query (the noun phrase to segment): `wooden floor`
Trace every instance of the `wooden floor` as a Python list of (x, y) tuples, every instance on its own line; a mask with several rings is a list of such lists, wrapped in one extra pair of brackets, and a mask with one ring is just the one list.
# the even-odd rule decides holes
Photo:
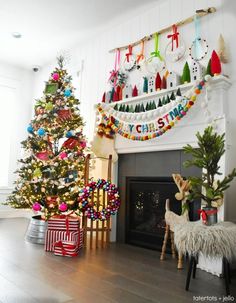
[[(36, 302), (47, 303), (116, 303), (140, 303), (155, 302), (172, 303), (198, 302), (193, 300), (193, 296), (214, 296), (221, 297), (218, 302), (223, 302), (224, 289), (223, 280), (200, 270), (197, 271), (197, 279), (190, 286), (191, 291), (187, 292), (184, 289), (186, 270), (178, 271), (176, 267), (176, 262), (169, 257), (166, 261), (160, 262), (158, 252), (126, 245), (112, 244), (109, 248), (82, 252), (78, 258), (69, 258), (57, 257), (50, 253), (44, 252), (43, 246), (24, 242), (24, 236), (28, 223), (28, 219), (22, 218), (0, 219), (0, 303), (32, 303)], [(236, 292), (236, 279), (234, 278), (231, 285), (232, 293)]]

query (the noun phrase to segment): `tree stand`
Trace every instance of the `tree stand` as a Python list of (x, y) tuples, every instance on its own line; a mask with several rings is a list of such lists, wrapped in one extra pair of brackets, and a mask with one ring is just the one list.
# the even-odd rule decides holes
[[(171, 241), (171, 246), (172, 258), (175, 259), (176, 257), (175, 247), (174, 242), (174, 232), (170, 230), (170, 225), (166, 224), (164, 240), (163, 241), (162, 250), (160, 258), (161, 262), (162, 261), (165, 259), (166, 249), (167, 244), (169, 237)], [(178, 254), (178, 260), (177, 269), (182, 269), (183, 267), (182, 255), (180, 254)]]

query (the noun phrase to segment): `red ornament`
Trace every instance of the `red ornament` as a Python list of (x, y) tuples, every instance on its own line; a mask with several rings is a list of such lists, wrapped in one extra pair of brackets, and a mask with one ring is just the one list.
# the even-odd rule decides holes
[(161, 87), (162, 89), (166, 89), (167, 87), (166, 81), (166, 77), (164, 75), (161, 82)]
[(217, 75), (221, 73), (221, 65), (219, 57), (214, 49), (211, 56), (211, 71), (213, 75)]
[(137, 85), (135, 85), (132, 92), (132, 97), (134, 97), (138, 96), (138, 90), (136, 86)]
[(105, 102), (106, 100), (105, 101), (106, 97), (106, 93), (105, 91), (102, 98), (102, 102)]
[(156, 74), (155, 85), (156, 90), (160, 90), (162, 86), (162, 82), (159, 72)]
[(57, 111), (58, 117), (62, 120), (69, 120), (71, 117), (71, 111), (69, 110), (62, 109)]

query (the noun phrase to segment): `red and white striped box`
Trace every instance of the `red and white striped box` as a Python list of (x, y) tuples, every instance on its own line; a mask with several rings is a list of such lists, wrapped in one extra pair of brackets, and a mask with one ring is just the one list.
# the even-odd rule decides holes
[(58, 241), (69, 241), (77, 243), (78, 248), (81, 249), (83, 246), (83, 229), (79, 229), (79, 231), (70, 231), (70, 232), (58, 230), (52, 230), (48, 229), (46, 233), (45, 244), (45, 251), (53, 251), (54, 249), (54, 244)]
[(54, 216), (49, 219), (48, 222), (48, 229), (53, 230), (59, 230), (74, 231), (78, 231), (80, 226), (80, 221), (79, 217), (62, 215), (57, 215), (59, 216)]
[(54, 246), (54, 255), (60, 256), (73, 257), (78, 256), (79, 248), (77, 243), (73, 241), (57, 241)]

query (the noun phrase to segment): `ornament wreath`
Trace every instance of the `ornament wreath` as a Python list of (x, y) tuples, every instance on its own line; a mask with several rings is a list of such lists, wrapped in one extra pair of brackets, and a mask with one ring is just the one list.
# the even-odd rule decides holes
[[(115, 185), (110, 182), (103, 179), (98, 179), (97, 182), (93, 181), (89, 183), (86, 187), (80, 190), (78, 201), (79, 210), (87, 215), (87, 217), (94, 221), (97, 220), (104, 221), (109, 219), (111, 215), (115, 215), (119, 208), (121, 203), (119, 194), (118, 189)], [(95, 206), (91, 200), (92, 196), (96, 189), (101, 189), (106, 191), (108, 195), (108, 203), (106, 207), (101, 207), (102, 209), (100, 210)]]

